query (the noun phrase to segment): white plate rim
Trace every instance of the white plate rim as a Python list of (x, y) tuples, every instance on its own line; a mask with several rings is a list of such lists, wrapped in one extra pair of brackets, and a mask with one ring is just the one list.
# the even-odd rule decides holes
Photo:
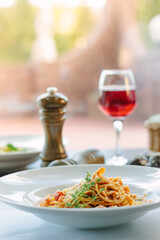
[[(44, 214), (51, 215), (54, 213), (58, 213), (62, 214), (65, 213), (65, 215), (70, 216), (70, 215), (79, 214), (79, 216), (83, 216), (83, 212), (84, 213), (91, 217), (92, 216), (96, 213), (100, 216), (105, 217), (110, 214), (118, 213), (121, 214), (125, 213), (126, 211), (130, 211), (130, 213), (134, 213), (135, 210), (139, 210), (139, 209), (143, 212), (147, 212), (151, 210), (153, 210), (160, 207), (160, 195), (156, 202), (139, 205), (133, 206), (129, 206), (114, 208), (110, 208), (102, 209), (98, 208), (94, 209), (86, 209), (88, 208), (83, 209), (79, 209), (73, 208), (74, 209), (57, 208), (59, 209), (53, 208), (46, 208), (34, 206), (26, 205), (25, 206), (24, 202), (17, 202), (9, 199), (3, 198), (0, 194), (0, 201), (1, 201), (8, 204), (25, 211), (30, 212), (36, 215), (37, 214)], [(93, 166), (97, 168), (102, 167), (108, 167), (103, 164), (93, 164), (87, 165), (83, 165), (62, 166), (45, 168), (44, 171), (51, 171), (52, 173), (52, 169), (59, 169), (59, 171), (63, 169), (63, 170), (67, 168), (80, 168), (87, 167), (89, 168)], [(1, 188), (1, 181), (8, 176), (8, 177), (12, 175), (13, 176), (17, 174), (23, 174), (20, 176), (26, 175), (24, 174), (29, 173), (34, 174), (35, 171), (39, 171), (39, 170), (43, 172), (43, 169), (31, 169), (33, 170), (28, 170), (22, 171), (15, 173), (10, 174), (0, 178), (0, 190)], [(135, 170), (137, 169), (141, 169), (142, 171), (146, 169), (149, 170), (149, 168), (147, 167), (133, 166), (125, 166), (125, 168), (131, 168)], [(156, 168), (150, 168), (154, 171), (158, 173), (159, 178), (160, 180), (160, 170)], [(111, 168), (113, 166), (107, 166)], [(124, 166), (119, 167), (122, 169), (123, 167)], [(38, 185), (36, 189), (40, 188), (38, 187)], [(85, 172), (84, 175), (85, 177)]]
[[(5, 175), (5, 176), (0, 177), (0, 184), (2, 179), (12, 176), (19, 174), (19, 173), (23, 175), (24, 174), (28, 172), (36, 172), (40, 170), (55, 169), (59, 169), (60, 171), (63, 167), (63, 169), (71, 168), (92, 167), (97, 167), (97, 169), (100, 167), (109, 167), (114, 168), (118, 166), (107, 166), (104, 164), (84, 164), (80, 165), (72, 165), (62, 166), (52, 167), (33, 169), (20, 171)], [(17, 206), (18, 205), (39, 209), (47, 209), (50, 211), (61, 211), (65, 210), (70, 211), (68, 210), (75, 211), (84, 211), (91, 210), (86, 208), (84, 209), (78, 209), (74, 208), (70, 209), (57, 208), (59, 209), (53, 208), (44, 208), (36, 206), (29, 206), (22, 203), (17, 203)], [(160, 206), (160, 195), (159, 197), (159, 201), (157, 202), (133, 206), (125, 206), (126, 210), (127, 208), (144, 207), (149, 205), (151, 206), (156, 205)], [(143, 172), (143, 169), (150, 169), (147, 167), (126, 165), (125, 168), (139, 169), (141, 168)], [(124, 207), (120, 207), (118, 208), (107, 208), (107, 211), (109, 211), (117, 209), (124, 209)], [(160, 169), (154, 168), (151, 169), (154, 170), (160, 174)], [(11, 201), (6, 199), (7, 202), (10, 203), (16, 204), (16, 202)], [(125, 166), (120, 166), (118, 167), (122, 168)], [(1, 195), (0, 197), (0, 201), (4, 199), (1, 199)], [(58, 183), (56, 186), (60, 186)], [(96, 211), (98, 210), (102, 210), (100, 209), (96, 209)], [(41, 188), (37, 188), (37, 190), (42, 188), (40, 187)], [(94, 210), (94, 209), (95, 208), (91, 209)], [(85, 172), (84, 175), (85, 177)], [(44, 186), (42, 187), (45, 188)], [(53, 179), (52, 180), (53, 182)], [(122, 180), (123, 182), (123, 179)]]

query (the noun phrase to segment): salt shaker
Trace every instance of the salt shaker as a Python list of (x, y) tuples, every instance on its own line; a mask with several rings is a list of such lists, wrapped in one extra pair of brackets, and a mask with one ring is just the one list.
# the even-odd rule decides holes
[(40, 154), (40, 158), (42, 159), (42, 163), (41, 166), (44, 167), (48, 166), (48, 164), (54, 160), (59, 159), (64, 159), (68, 156), (67, 155), (65, 148), (63, 144), (62, 136), (62, 132), (63, 124), (66, 118), (65, 116), (66, 112), (65, 108), (68, 102), (68, 98), (64, 95), (60, 93), (57, 92), (57, 88), (53, 87), (49, 87), (48, 89), (47, 87), (47, 92), (41, 95), (37, 98), (37, 102), (39, 106), (39, 111), (40, 119), (42, 122), (44, 128), (45, 136), (45, 143), (42, 151)]

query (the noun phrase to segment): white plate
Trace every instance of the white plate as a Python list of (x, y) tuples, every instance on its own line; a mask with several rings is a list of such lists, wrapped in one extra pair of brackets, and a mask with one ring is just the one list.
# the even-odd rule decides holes
[[(0, 147), (4, 147), (6, 144), (10, 143), (16, 146), (16, 147), (20, 147), (28, 150), (25, 152), (14, 152), (4, 153), (0, 153), (0, 173), (13, 172), (21, 170), (28, 165), (34, 162), (38, 159), (40, 151), (43, 149), (44, 141), (44, 137), (39, 135), (10, 135), (6, 136), (0, 136)], [(67, 140), (65, 138), (63, 141), (65, 146), (67, 144)]]
[[(42, 142), (42, 138), (40, 136), (36, 135), (31, 136), (29, 135), (13, 135), (9, 136), (0, 136), (0, 146), (3, 147), (7, 144), (10, 143), (16, 146), (17, 147), (25, 148), (27, 150), (24, 152), (16, 152), (0, 153), (0, 172), (2, 173), (16, 171), (23, 168), (29, 164), (37, 160), (40, 152), (40, 147), (42, 147), (42, 144), (40, 144)], [(35, 144), (37, 141), (37, 147)]]
[(33, 214), (42, 219), (51, 223), (69, 227), (87, 229), (94, 228), (100, 228), (112, 226), (120, 224), (127, 223), (140, 217), (147, 213), (149, 211), (160, 207), (160, 171), (159, 169), (135, 166), (105, 166), (107, 170), (104, 175), (106, 176), (121, 177), (124, 183), (129, 185), (132, 193), (142, 195), (147, 191), (147, 198), (154, 202), (137, 206), (117, 207), (119, 208), (88, 209), (60, 209), (37, 207), (33, 206), (33, 202), (37, 201), (47, 194), (50, 194), (61, 187), (72, 185), (78, 182), (86, 176), (86, 171), (90, 171), (91, 174), (97, 170), (100, 167), (105, 165), (78, 165), (76, 166), (64, 166), (45, 168), (14, 173), (0, 178), (0, 200), (17, 208)]
[(23, 168), (29, 164), (32, 163), (37, 160), (39, 155), (39, 151), (36, 149), (30, 148), (26, 148), (26, 152), (16, 152), (5, 154), (0, 154), (0, 172), (5, 172), (10, 170), (11, 172), (19, 169)]

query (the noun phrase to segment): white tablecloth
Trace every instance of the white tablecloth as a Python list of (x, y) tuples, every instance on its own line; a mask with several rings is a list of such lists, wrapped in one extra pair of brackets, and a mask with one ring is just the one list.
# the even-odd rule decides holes
[(7, 205), (0, 203), (0, 240), (62, 240), (76, 240), (98, 240), (156, 240), (160, 240), (160, 209), (152, 211), (144, 216), (128, 224), (122, 225), (116, 227), (108, 228), (100, 230), (78, 230), (60, 227), (43, 221), (39, 219), (33, 215), (13, 208)]

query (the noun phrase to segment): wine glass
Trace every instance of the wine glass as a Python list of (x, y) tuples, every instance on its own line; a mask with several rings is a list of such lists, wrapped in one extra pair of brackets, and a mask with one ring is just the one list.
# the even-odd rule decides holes
[(131, 114), (136, 105), (136, 96), (135, 92), (136, 88), (136, 85), (133, 73), (132, 71), (128, 69), (124, 70), (118, 70), (120, 69), (114, 70), (115, 69), (111, 70), (107, 69), (102, 71), (100, 76), (99, 83), (98, 91), (99, 93), (99, 107), (102, 112), (106, 115), (108, 115), (113, 122), (113, 126), (116, 132), (116, 140), (117, 140), (115, 152), (115, 156), (106, 163), (109, 165), (122, 165), (127, 164), (128, 160), (122, 156), (121, 150), (119, 144), (119, 139), (121, 131), (123, 127), (123, 122), (125, 119), (127, 115)]

